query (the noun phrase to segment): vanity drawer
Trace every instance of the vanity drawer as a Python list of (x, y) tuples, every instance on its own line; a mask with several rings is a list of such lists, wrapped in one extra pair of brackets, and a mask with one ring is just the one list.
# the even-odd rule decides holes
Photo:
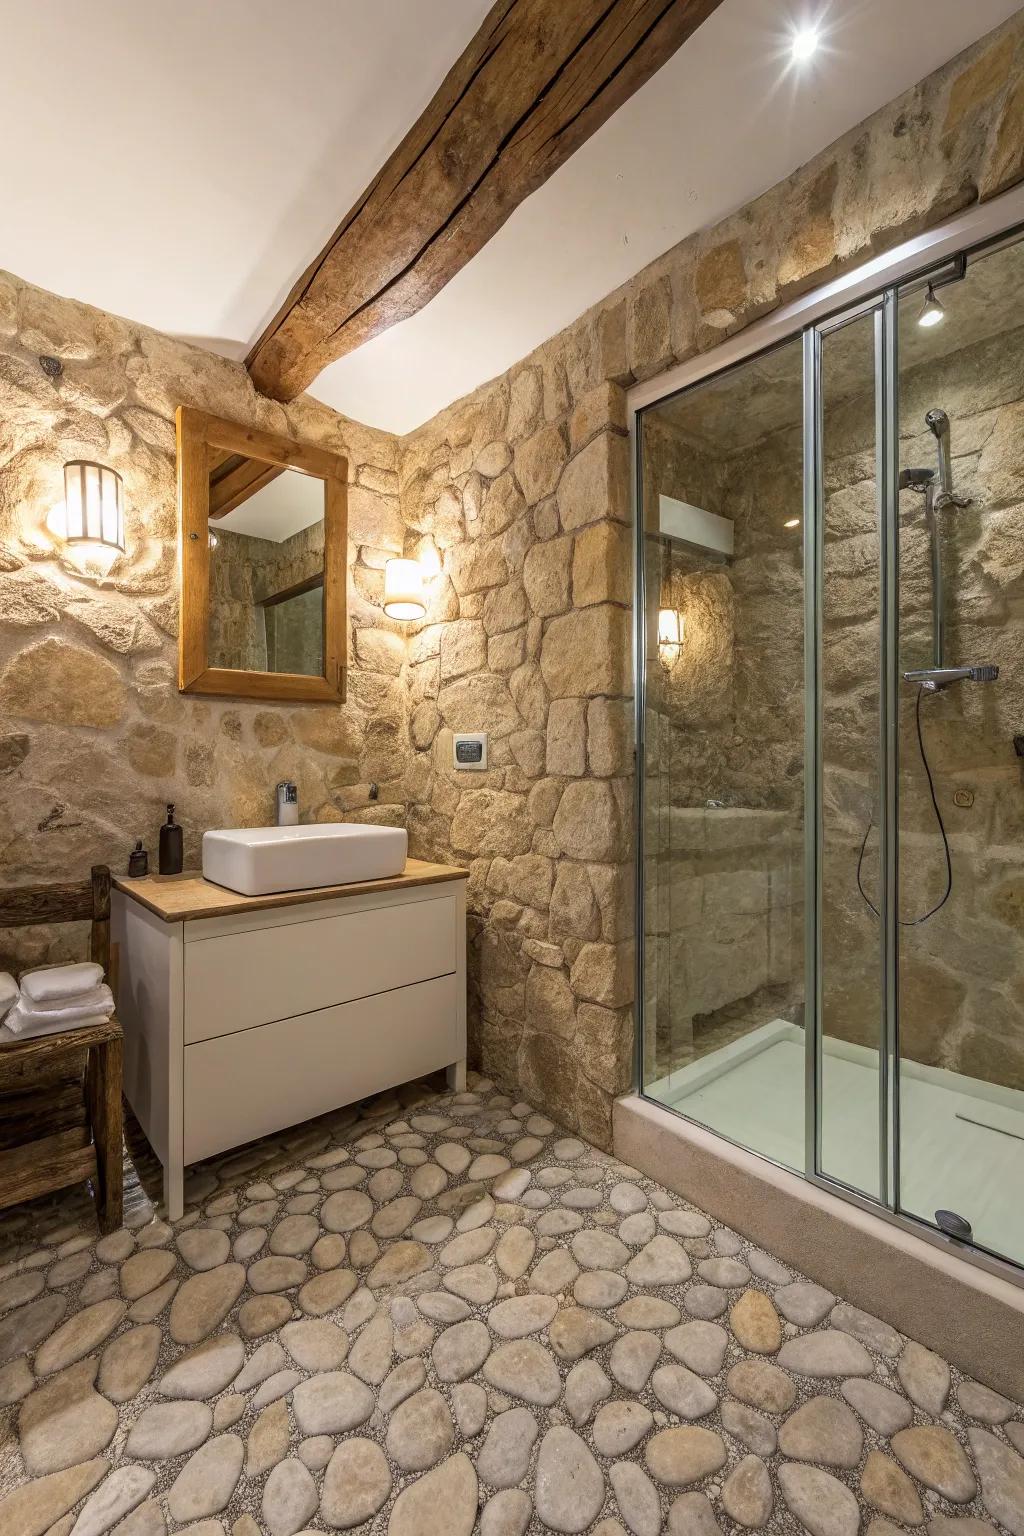
[(186, 1045), (234, 1033), (454, 972), (457, 964), (457, 906), (453, 895), (212, 937), (185, 945), (184, 1038)]
[(184, 1048), (184, 1162), (189, 1163), (284, 1128), (450, 1064), (465, 1054), (464, 1037), (461, 1032), (457, 976), (448, 976), (191, 1045)]

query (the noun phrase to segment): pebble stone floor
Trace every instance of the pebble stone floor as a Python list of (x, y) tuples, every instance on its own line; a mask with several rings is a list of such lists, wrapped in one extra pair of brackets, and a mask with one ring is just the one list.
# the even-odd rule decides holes
[(99, 1240), (81, 1190), (0, 1219), (0, 1531), (3, 1536), (165, 1536), (295, 1536), (296, 1532), (359, 1529), (384, 1536), (498, 1536), (585, 1531), (597, 1536), (713, 1536), (747, 1530), (832, 1536), (887, 1536), (911, 1528), (936, 1536), (1024, 1535), (1024, 1411), (883, 1324), (804, 1279), (638, 1173), (559, 1130), (545, 1116), (472, 1075), (469, 1091), (451, 1096), (417, 1084), (193, 1169), (184, 1219), (168, 1225), (136, 1185), (125, 1228)]

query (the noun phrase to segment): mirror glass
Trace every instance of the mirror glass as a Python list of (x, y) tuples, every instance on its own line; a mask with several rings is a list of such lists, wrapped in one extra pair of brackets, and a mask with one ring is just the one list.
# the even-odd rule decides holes
[(324, 670), (325, 483), (319, 478), (253, 458), (224, 453), (211, 447), (209, 497), (210, 572), (208, 638), (209, 666), (235, 670), (320, 676)]

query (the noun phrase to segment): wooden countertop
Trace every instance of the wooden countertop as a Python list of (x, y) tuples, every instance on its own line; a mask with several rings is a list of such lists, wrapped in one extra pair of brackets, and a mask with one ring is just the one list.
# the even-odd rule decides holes
[(408, 859), (403, 874), (383, 879), (255, 896), (242, 895), (205, 880), (199, 871), (172, 876), (151, 875), (137, 879), (114, 877), (113, 886), (167, 922), (176, 922), (205, 917), (235, 915), (247, 911), (288, 906), (349, 896), (372, 894), (398, 889), (465, 879), (469, 871), (458, 867)]

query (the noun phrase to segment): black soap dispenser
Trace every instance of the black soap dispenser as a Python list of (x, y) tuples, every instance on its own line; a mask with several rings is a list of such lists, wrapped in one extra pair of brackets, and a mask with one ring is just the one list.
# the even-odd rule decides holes
[(138, 838), (134, 850), (129, 854), (128, 869), (128, 877), (133, 878), (142, 878), (148, 875), (148, 854), (143, 845), (142, 840)]
[(167, 804), (167, 823), (161, 827), (159, 837), (159, 874), (164, 875), (181, 874), (183, 866), (183, 830), (174, 820), (174, 804)]

